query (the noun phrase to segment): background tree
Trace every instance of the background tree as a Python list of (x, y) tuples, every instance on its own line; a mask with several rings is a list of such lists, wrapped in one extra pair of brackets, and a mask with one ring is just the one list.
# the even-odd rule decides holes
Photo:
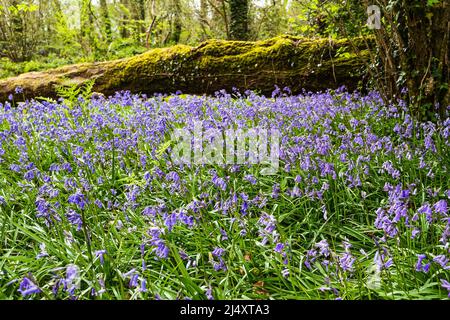
[(450, 77), (449, 79), (450, 7), (448, 1), (442, 0), (414, 0), (405, 1), (379, 0), (378, 3), (383, 10), (383, 21), (381, 30), (375, 30), (379, 59), (377, 64), (381, 71), (377, 75), (376, 80), (383, 85), (383, 90), (389, 98), (399, 97), (403, 88), (408, 88), (407, 96), (410, 104), (418, 118), (430, 118), (436, 105), (443, 116), (447, 106), (450, 104), (449, 87)]
[(249, 0), (229, 0), (230, 8), (230, 38), (234, 40), (247, 40), (249, 35), (249, 28), (248, 30), (249, 24), (248, 14), (249, 8)]
[[(145, 51), (147, 42), (151, 48), (168, 46), (177, 43), (195, 45), (209, 38), (245, 40), (260, 40), (284, 34), (309, 37), (322, 37), (335, 39), (359, 36), (376, 38), (376, 45), (372, 49), (372, 61), (367, 71), (371, 78), (370, 85), (380, 91), (386, 100), (393, 100), (405, 95), (418, 117), (429, 118), (435, 105), (439, 105), (442, 114), (449, 103), (449, 2), (444, 0), (241, 0), (78, 0), (0, 0), (0, 78), (24, 72), (39, 70), (76, 62), (109, 60), (131, 56)], [(366, 26), (367, 8), (369, 4), (377, 4), (382, 10), (382, 29), (372, 31)]]
[(100, 5), (102, 20), (104, 31), (106, 38), (106, 39), (109, 43), (112, 39), (112, 27), (109, 10), (108, 5), (106, 0), (100, 0)]
[(180, 0), (172, 0), (172, 6), (171, 10), (173, 14), (172, 15), (172, 28), (171, 41), (174, 43), (179, 43), (180, 41), (181, 34), (182, 30), (181, 11), (182, 11), (181, 2)]
[(2, 0), (0, 2), (0, 53), (14, 62), (26, 61), (31, 59), (42, 39), (41, 34), (45, 29), (44, 24), (41, 24), (41, 16), (38, 11), (39, 7), (31, 1), (25, 2), (21, 2), (17, 0), (12, 0), (8, 1)]

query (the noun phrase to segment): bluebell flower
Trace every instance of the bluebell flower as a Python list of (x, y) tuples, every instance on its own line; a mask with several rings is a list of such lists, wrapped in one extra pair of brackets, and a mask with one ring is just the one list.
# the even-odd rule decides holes
[(79, 288), (80, 281), (80, 277), (79, 270), (78, 266), (76, 265), (71, 264), (66, 267), (66, 277), (64, 281), (64, 290), (70, 294), (72, 296), (74, 296), (75, 292), (75, 290)]
[(140, 291), (143, 292), (147, 292), (146, 281), (147, 280), (143, 279), (141, 281), (141, 286)]
[(39, 254), (36, 257), (36, 259), (41, 259), (39, 258), (47, 257), (49, 256), (47, 250), (46, 252), (46, 247), (45, 243), (41, 243), (39, 246), (40, 250)]
[(98, 208), (102, 209), (103, 207), (103, 202), (102, 204), (101, 200), (97, 199), (94, 201), (94, 203)]
[(78, 191), (70, 196), (69, 195), (68, 202), (76, 205), (79, 209), (84, 210), (88, 203), (85, 196), (82, 193)]
[(419, 271), (428, 272), (429, 266), (429, 264), (425, 264), (424, 266), (423, 261), (428, 257), (424, 254), (419, 254), (418, 256), (418, 260), (416, 264), (416, 271), (421, 272)]
[(424, 203), (418, 210), (418, 212), (422, 214), (425, 214), (426, 216), (427, 221), (430, 222), (432, 221), (432, 213), (433, 213), (431, 208), (429, 204), (428, 203)]
[(284, 252), (283, 251), (285, 247), (286, 246), (282, 243), (277, 243), (274, 249), (274, 251), (280, 254)]
[(216, 257), (220, 257), (224, 254), (225, 250), (221, 248), (218, 247), (216, 248), (212, 251), (212, 255)]
[(442, 288), (446, 289), (448, 292), (448, 296), (450, 299), (450, 284), (447, 280), (443, 279), (440, 279)]
[(176, 225), (177, 221), (177, 215), (174, 211), (174, 213), (166, 215), (165, 214), (164, 223), (167, 228), (169, 232), (172, 231), (173, 227)]
[(339, 264), (343, 271), (353, 271), (353, 265), (356, 260), (349, 252), (345, 252), (344, 254), (339, 257)]
[(37, 294), (41, 292), (41, 289), (28, 277), (24, 277), (20, 285), (18, 290), (22, 295), (24, 297), (29, 296), (27, 295)]
[(433, 262), (437, 263), (438, 264), (445, 270), (449, 270), (450, 269), (449, 260), (450, 262), (449, 258), (444, 255), (439, 255), (433, 258)]
[(214, 300), (214, 298), (212, 294), (212, 289), (210, 288), (209, 287), (206, 291), (206, 296), (208, 300)]
[(104, 255), (108, 252), (105, 250), (96, 250), (98, 251), (94, 251), (96, 252), (94, 253), (97, 258), (99, 258), (101, 266), (102, 265), (104, 264)]
[(134, 288), (138, 286), (138, 282), (139, 276), (137, 273), (132, 275), (129, 282), (129, 286), (130, 288)]
[(243, 178), (246, 180), (249, 182), (251, 183), (249, 184), (255, 185), (257, 183), (257, 179), (252, 175), (247, 175)]
[(219, 229), (221, 236), (221, 241), (225, 241), (228, 240), (228, 235), (226, 231), (224, 229), (220, 228), (220, 231)]
[(227, 266), (225, 265), (225, 261), (221, 258), (220, 257), (218, 262), (213, 260), (211, 262), (215, 271), (221, 271), (219, 270), (225, 271), (227, 270)]
[(447, 202), (446, 200), (440, 200), (434, 204), (433, 208), (436, 213), (439, 213), (443, 215), (447, 214), (448, 209)]
[(81, 215), (77, 213), (73, 210), (69, 210), (69, 211), (66, 215), (67, 218), (69, 222), (77, 228), (76, 230), (79, 231), (82, 229), (83, 223)]
[(331, 254), (330, 253), (329, 245), (326, 239), (324, 239), (319, 242), (315, 244), (315, 247), (319, 249), (319, 254), (325, 257), (327, 257)]

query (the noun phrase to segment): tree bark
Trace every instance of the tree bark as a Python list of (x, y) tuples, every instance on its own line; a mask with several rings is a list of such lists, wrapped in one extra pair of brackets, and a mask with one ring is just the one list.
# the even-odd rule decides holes
[(112, 29), (111, 20), (110, 18), (108, 6), (106, 0), (100, 0), (100, 6), (102, 19), (105, 35), (108, 42), (111, 42), (112, 38)]
[(175, 43), (175, 44), (179, 43), (181, 35), (182, 30), (181, 13), (181, 5), (180, 0), (173, 0), (172, 6), (173, 14), (172, 30), (171, 37), (171, 42)]
[[(379, 2), (384, 9), (383, 13), (384, 21), (381, 29), (375, 32), (380, 61), (380, 71), (375, 80), (381, 85), (381, 91), (385, 91), (386, 99), (395, 99), (401, 96), (403, 88), (407, 88), (410, 108), (413, 114), (418, 118), (424, 120), (434, 120), (435, 106), (440, 105), (438, 110), (443, 117), (450, 102), (450, 92), (449, 88), (450, 76), (449, 52), (450, 36), (450, 7), (448, 1), (439, 1), (433, 4), (425, 0), (417, 0), (413, 6), (408, 0), (396, 1), (392, 6), (388, 0), (383, 0)], [(365, 4), (371, 1), (365, 0)]]
[(202, 29), (202, 40), (206, 40), (208, 37), (208, 33), (207, 29), (209, 29), (209, 23), (208, 12), (209, 10), (208, 5), (208, 1), (206, 0), (201, 0), (200, 3), (199, 19), (200, 25)]
[[(129, 31), (127, 27), (127, 23), (129, 23), (130, 18), (127, 12), (124, 11), (121, 16), (121, 20), (119, 24), (119, 28), (121, 37), (122, 38), (124, 39), (129, 37), (130, 36)], [(120, 4), (127, 10), (130, 10), (129, 1), (130, 0), (120, 0)]]
[[(351, 40), (360, 51), (358, 55), (351, 51), (350, 40), (339, 40), (331, 42), (327, 39), (309, 39), (283, 36), (264, 41), (252, 42), (210, 40), (195, 47), (180, 45), (168, 48), (154, 49), (135, 57), (100, 63), (88, 63), (68, 66), (43, 72), (28, 73), (12, 78), (0, 80), (0, 101), (5, 101), (17, 86), (23, 87), (26, 99), (39, 96), (48, 97), (57, 97), (56, 89), (60, 86), (81, 85), (91, 79), (95, 79), (94, 91), (109, 95), (121, 90), (127, 90), (149, 94), (158, 93), (172, 93), (180, 90), (185, 93), (194, 94), (210, 94), (223, 89), (230, 91), (234, 88), (255, 90), (263, 94), (270, 94), (274, 89), (274, 85), (281, 87), (287, 86), (295, 93), (303, 90), (316, 91), (339, 87), (345, 85), (350, 90), (356, 89), (363, 78), (361, 71), (367, 62), (369, 55), (363, 40), (359, 38)], [(21, 99), (23, 94), (15, 95), (15, 99)]]
[(248, 28), (248, 16), (249, 4), (248, 0), (229, 0), (230, 8), (230, 33), (231, 39), (236, 40), (247, 40), (249, 31)]
[(93, 24), (94, 18), (92, 12), (91, 4), (91, 0), (81, 0), (80, 5), (80, 25), (81, 45), (83, 49), (86, 56), (91, 54), (96, 51), (96, 46), (93, 35)]

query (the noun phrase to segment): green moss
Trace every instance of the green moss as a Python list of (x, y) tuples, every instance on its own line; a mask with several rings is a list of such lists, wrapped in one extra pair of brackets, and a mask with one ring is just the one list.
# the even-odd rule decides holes
[[(188, 93), (211, 93), (217, 90), (235, 87), (242, 89), (258, 89), (262, 92), (270, 92), (275, 84), (289, 86), (294, 89), (322, 90), (339, 82), (350, 87), (359, 80), (357, 72), (363, 64), (368, 55), (364, 39), (360, 38), (349, 40), (310, 39), (301, 37), (281, 36), (272, 39), (255, 42), (209, 40), (196, 47), (181, 45), (168, 48), (154, 49), (134, 57), (103, 63), (89, 63), (59, 68), (31, 76), (18, 77), (8, 83), (0, 80), (0, 92), (13, 91), (15, 85), (20, 84), (31, 94), (37, 93), (52, 96), (55, 87), (59, 85), (81, 84), (92, 78), (96, 79), (95, 91), (110, 94), (118, 90), (131, 90), (135, 92), (174, 92), (178, 90)], [(356, 54), (353, 49), (355, 46), (360, 53)]]
[[(184, 82), (187, 78), (193, 80), (198, 79), (203, 82), (212, 76), (217, 77), (242, 74), (250, 77), (254, 74), (262, 71), (275, 73), (280, 72), (305, 75), (312, 71), (317, 69), (326, 71), (320, 66), (329, 66), (325, 62), (335, 57), (336, 64), (344, 60), (337, 55), (342, 56), (350, 51), (350, 44), (348, 40), (329, 41), (328, 39), (320, 39), (314, 40), (302, 38), (283, 36), (268, 40), (256, 42), (248, 42), (213, 40), (209, 40), (194, 48), (181, 45), (169, 48), (152, 50), (139, 56), (123, 61), (107, 73), (108, 79), (105, 83), (105, 87), (130, 87), (145, 90), (141, 85), (136, 85), (135, 81), (146, 82), (155, 81), (164, 76), (172, 78), (173, 82)], [(355, 45), (361, 47), (359, 39)], [(356, 57), (352, 52), (351, 59)]]

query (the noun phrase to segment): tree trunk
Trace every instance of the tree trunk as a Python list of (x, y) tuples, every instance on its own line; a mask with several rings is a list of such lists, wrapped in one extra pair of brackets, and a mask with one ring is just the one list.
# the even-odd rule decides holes
[[(10, 58), (12, 58), (11, 60), (15, 62), (22, 62), (28, 60), (28, 58), (26, 52), (26, 45), (24, 44), (23, 23), (22, 18), (21, 18), (19, 13), (15, 11), (12, 15), (11, 21), (13, 34), (16, 38), (15, 37), (15, 41), (20, 44), (19, 46), (19, 50), (21, 50), (17, 52), (17, 55), (12, 52), (11, 51), (12, 54)], [(15, 7), (19, 4), (17, 0), (13, 0), (11, 3), (12, 6)]]
[(381, 65), (383, 69), (377, 78), (382, 84), (381, 90), (385, 91), (387, 98), (394, 99), (402, 95), (401, 91), (404, 87), (408, 89), (409, 102), (412, 112), (417, 118), (425, 120), (433, 120), (436, 105), (439, 105), (439, 114), (444, 115), (446, 108), (450, 103), (449, 79), (450, 7), (447, 1), (441, 0), (434, 4), (430, 4), (428, 0), (417, 0), (414, 6), (408, 1), (404, 0), (395, 2), (391, 7), (388, 0), (382, 0), (381, 3), (384, 9), (384, 22), (381, 29), (376, 31), (376, 39)]
[[(122, 13), (121, 20), (119, 24), (119, 28), (121, 37), (122, 38), (124, 39), (129, 37), (130, 36), (129, 31), (127, 27), (127, 23), (129, 23), (130, 18), (128, 14), (129, 10), (130, 10), (129, 1), (130, 0), (120, 0), (120, 2), (125, 9)], [(124, 11), (127, 10), (128, 10), (128, 12)]]
[(208, 15), (208, 1), (206, 0), (200, 0), (200, 4), (199, 19), (200, 25), (202, 29), (202, 40), (206, 40), (208, 37), (208, 33), (207, 29), (209, 28)]
[(213, 14), (213, 21), (216, 21), (215, 26), (217, 29), (217, 24), (221, 29), (220, 22), (218, 25), (219, 20), (223, 23), (223, 26), (227, 39), (231, 38), (230, 34), (229, 19), (227, 11), (228, 7), (227, 8), (226, 0), (208, 0), (208, 4), (211, 6)]
[(112, 38), (112, 34), (111, 21), (108, 6), (106, 0), (100, 0), (100, 7), (101, 11), (102, 21), (104, 27), (104, 31), (106, 38), (108, 42), (111, 42)]
[[(350, 91), (356, 89), (362, 78), (361, 70), (367, 64), (368, 54), (364, 41), (359, 38), (351, 40), (360, 51), (358, 55), (352, 52), (349, 40), (339, 40), (332, 42), (328, 39), (309, 39), (283, 36), (268, 40), (256, 42), (246, 42), (209, 40), (196, 47), (181, 45), (168, 48), (154, 49), (136, 57), (101, 63), (88, 63), (69, 66), (44, 72), (36, 72), (24, 74), (17, 77), (0, 80), (0, 101), (5, 101), (10, 93), (18, 86), (22, 87), (27, 98), (39, 96), (56, 97), (57, 86), (81, 85), (88, 80), (95, 79), (94, 91), (109, 95), (121, 90), (151, 94), (156, 93), (170, 93), (180, 90), (185, 93), (196, 94), (210, 94), (223, 89), (231, 91), (232, 88), (256, 90), (263, 94), (270, 94), (274, 89), (274, 85), (290, 87), (294, 93), (304, 90), (319, 91), (346, 85)], [(14, 99), (20, 99), (23, 95), (16, 95)]]
[(96, 51), (95, 45), (96, 46), (93, 35), (93, 20), (91, 4), (91, 0), (81, 0), (80, 5), (80, 23), (81, 45), (86, 56), (91, 54)]
[(145, 0), (138, 0), (138, 5), (140, 24), (140, 31), (143, 35), (146, 31), (145, 22), (146, 17), (145, 6)]
[(173, 14), (172, 30), (171, 35), (171, 42), (176, 44), (179, 43), (181, 35), (182, 30), (181, 13), (181, 7), (180, 0), (173, 0), (172, 6)]
[(236, 40), (248, 40), (248, 14), (249, 4), (248, 0), (229, 0), (231, 13), (230, 18), (230, 33), (231, 39)]

